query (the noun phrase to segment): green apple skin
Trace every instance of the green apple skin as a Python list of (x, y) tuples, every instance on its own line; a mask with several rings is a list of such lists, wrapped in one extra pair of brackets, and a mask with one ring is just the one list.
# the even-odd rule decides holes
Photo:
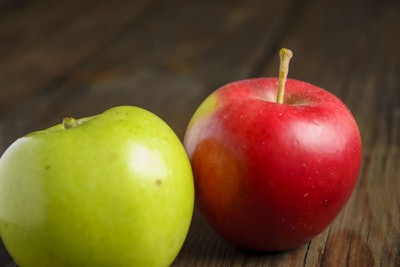
[(0, 225), (1, 237), (9, 253), (20, 267), (99, 267), (168, 266), (173, 262), (180, 250), (188, 233), (193, 213), (194, 201), (194, 189), (192, 171), (187, 155), (181, 142), (169, 126), (157, 116), (141, 108), (126, 106), (111, 108), (100, 115), (76, 120), (78, 125), (65, 129), (64, 123), (45, 130), (32, 133), (15, 141), (6, 151), (0, 159)]

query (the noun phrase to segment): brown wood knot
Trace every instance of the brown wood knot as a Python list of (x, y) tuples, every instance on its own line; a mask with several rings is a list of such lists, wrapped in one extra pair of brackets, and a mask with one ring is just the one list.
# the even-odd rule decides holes
[(375, 266), (375, 262), (373, 254), (371, 250), (366, 241), (362, 237), (359, 233), (348, 231), (342, 231), (337, 233), (331, 233), (330, 237), (327, 241), (325, 250), (324, 252), (322, 266)]

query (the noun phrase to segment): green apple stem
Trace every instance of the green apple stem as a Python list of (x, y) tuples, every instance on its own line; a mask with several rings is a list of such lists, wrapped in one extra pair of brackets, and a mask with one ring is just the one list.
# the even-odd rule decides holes
[(279, 73), (278, 88), (277, 99), (277, 103), (282, 104), (283, 102), (285, 86), (289, 68), (289, 62), (293, 54), (291, 50), (284, 48), (283, 47), (280, 51), (280, 64)]
[(70, 117), (67, 117), (63, 119), (63, 123), (64, 129), (68, 129), (73, 128), (79, 126), (79, 125), (78, 121), (74, 118)]

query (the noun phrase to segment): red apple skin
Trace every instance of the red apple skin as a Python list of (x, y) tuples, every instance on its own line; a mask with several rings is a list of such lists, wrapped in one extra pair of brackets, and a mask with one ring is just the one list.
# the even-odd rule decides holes
[(361, 165), (362, 149), (361, 138), (357, 124), (349, 110), (341, 100), (325, 90), (305, 82), (291, 79), (287, 80), (283, 105), (276, 103), (278, 78), (256, 78), (230, 83), (213, 92), (200, 106), (193, 116), (185, 133), (184, 144), (190, 159), (194, 174), (196, 194), (196, 205), (207, 221), (220, 236), (238, 246), (248, 249), (262, 251), (281, 251), (291, 249), (306, 243), (325, 229), (334, 219), (342, 209), (350, 197), (356, 185)]

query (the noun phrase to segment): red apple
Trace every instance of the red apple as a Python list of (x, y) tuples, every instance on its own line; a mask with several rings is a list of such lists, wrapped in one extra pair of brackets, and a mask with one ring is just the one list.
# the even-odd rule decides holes
[[(185, 133), (184, 144), (190, 159), (194, 174), (196, 194), (196, 205), (207, 221), (219, 235), (238, 246), (253, 250), (270, 251), (279, 251), (293, 248), (307, 242), (324, 230), (334, 219), (342, 209), (350, 197), (356, 185), (361, 164), (362, 146), (358, 126), (350, 111), (340, 99), (327, 91), (306, 82), (290, 79), (285, 82), (287, 70), (281, 70), (280, 78), (257, 78), (238, 81), (230, 83), (213, 92), (199, 107), (193, 116)], [(285, 85), (285, 93), (281, 103), (277, 103), (277, 84)]]

